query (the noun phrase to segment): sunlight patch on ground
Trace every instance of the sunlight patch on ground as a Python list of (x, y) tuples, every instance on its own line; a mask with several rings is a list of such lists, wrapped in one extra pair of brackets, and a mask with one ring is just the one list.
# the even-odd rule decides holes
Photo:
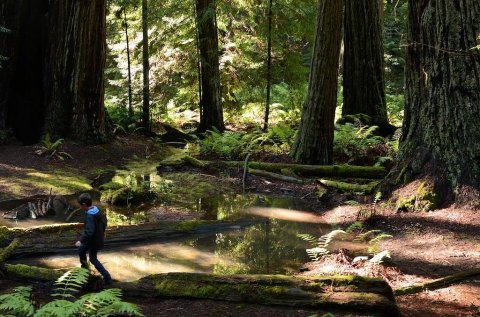
[(252, 207), (245, 210), (246, 213), (266, 218), (270, 218), (291, 221), (309, 223), (323, 223), (325, 222), (323, 218), (319, 216), (314, 215), (310, 213), (294, 210), (279, 208), (270, 208)]

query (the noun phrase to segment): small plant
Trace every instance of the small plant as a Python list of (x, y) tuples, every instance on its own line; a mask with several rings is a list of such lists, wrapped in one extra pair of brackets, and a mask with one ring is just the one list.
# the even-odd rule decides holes
[[(380, 244), (383, 240), (393, 237), (379, 230), (374, 230), (364, 231), (362, 222), (355, 222), (344, 230), (336, 229), (318, 238), (308, 234), (298, 234), (298, 237), (312, 244), (313, 248), (306, 249), (307, 253), (313, 261), (319, 261), (322, 257), (340, 249), (338, 246), (351, 245), (352, 242), (359, 245), (366, 244), (366, 249), (362, 251), (371, 254), (379, 253)], [(348, 243), (341, 243), (343, 242), (350, 242)]]
[(91, 293), (83, 295), (77, 300), (73, 301), (83, 286), (87, 283), (89, 275), (88, 270), (80, 268), (74, 268), (66, 273), (55, 282), (56, 287), (53, 296), (58, 298), (35, 310), (35, 304), (31, 297), (32, 287), (19, 287), (15, 289), (13, 293), (0, 296), (0, 316), (25, 317), (98, 317), (124, 315), (133, 316), (144, 316), (137, 306), (133, 304), (121, 301), (122, 293), (120, 289), (107, 289), (97, 293)]
[(47, 157), (56, 159), (63, 160), (66, 158), (68, 158), (72, 159), (73, 157), (68, 153), (64, 151), (60, 151), (60, 147), (61, 147), (64, 141), (63, 139), (58, 139), (54, 141), (51, 138), (50, 134), (47, 133), (42, 140), (40, 148), (35, 151), (35, 155), (36, 154), (40, 156), (47, 156)]

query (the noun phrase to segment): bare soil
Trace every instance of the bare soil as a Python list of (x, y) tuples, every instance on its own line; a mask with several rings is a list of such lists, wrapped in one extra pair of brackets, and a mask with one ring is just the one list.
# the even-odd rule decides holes
[[(395, 266), (378, 269), (368, 269), (364, 267), (351, 265), (348, 261), (343, 261), (341, 256), (331, 257), (323, 262), (313, 262), (305, 264), (309, 271), (300, 274), (312, 275), (326, 273), (357, 273), (383, 277), (395, 288), (428, 281), (466, 270), (479, 267), (480, 255), (480, 219), (478, 212), (450, 207), (428, 213), (396, 213), (391, 205), (371, 204), (371, 197), (353, 196), (331, 193), (320, 200), (316, 197), (317, 186), (313, 185), (299, 185), (278, 182), (251, 176), (247, 185), (248, 190), (254, 192), (289, 195), (301, 198), (316, 212), (328, 222), (343, 228), (364, 216), (360, 210), (375, 210), (374, 215), (366, 220), (366, 228), (378, 229), (390, 234), (394, 237), (383, 242), (381, 248), (390, 251)], [(49, 193), (39, 191), (38, 187), (26, 185), (13, 196), (10, 190), (9, 177), (22, 178), (30, 171), (50, 171), (54, 169), (70, 170), (93, 180), (97, 177), (93, 171), (114, 167), (122, 167), (129, 159), (161, 156), (163, 150), (151, 140), (138, 136), (120, 138), (108, 144), (93, 146), (81, 146), (66, 140), (63, 149), (75, 158), (62, 161), (34, 155), (35, 146), (24, 146), (13, 143), (0, 145), (0, 200), (20, 198)], [(396, 297), (402, 316), (480, 316), (480, 276), (453, 286), (412, 295)], [(280, 307), (271, 307), (233, 303), (177, 299), (132, 299), (127, 299), (141, 306), (146, 316), (314, 316), (322, 316), (323, 312), (318, 312)], [(0, 293), (5, 293), (18, 283), (0, 279)], [(236, 190), (241, 191), (241, 170), (230, 171), (231, 177), (238, 177), (238, 181), (232, 184)], [(356, 200), (361, 204), (354, 206), (344, 204), (348, 200)], [(37, 293), (45, 293), (44, 286), (36, 285)], [(223, 175), (214, 171), (202, 171), (218, 177)], [(182, 217), (173, 211), (170, 220)]]

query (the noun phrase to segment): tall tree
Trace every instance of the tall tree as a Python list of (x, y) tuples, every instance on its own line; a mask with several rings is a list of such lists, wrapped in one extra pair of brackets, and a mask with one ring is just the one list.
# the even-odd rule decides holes
[(354, 0), (356, 1), (345, 1), (344, 42), (343, 87), (344, 102), (342, 111), (342, 115), (366, 114), (372, 118), (372, 124), (379, 126), (382, 132), (387, 134), (393, 132), (394, 128), (389, 124), (386, 107), (384, 73), (383, 25), (383, 0)]
[(11, 38), (5, 43), (10, 52), (11, 59), (7, 70), (0, 77), (0, 113), (4, 114), (6, 127), (12, 128), (16, 137), (26, 143), (36, 143), (44, 132), (64, 137), (70, 137), (85, 142), (99, 142), (103, 140), (105, 131), (104, 118), (104, 87), (105, 41), (105, 0), (90, 0), (79, 2), (63, 0), (41, 1), (31, 0), (9, 1), (0, 3), (0, 22), (12, 30)]
[(125, 2), (122, 8), (123, 14), (123, 23), (125, 31), (126, 49), (127, 57), (128, 79), (127, 77), (128, 83), (128, 107), (129, 117), (131, 121), (133, 118), (133, 108), (132, 87), (131, 66), (130, 49), (130, 45), (128, 29), (128, 23), (126, 11), (126, 4)]
[(297, 162), (312, 164), (331, 164), (333, 160), (333, 142), (334, 120), (337, 96), (338, 70), (338, 62), (340, 53), (343, 9), (343, 0), (319, 0), (314, 50), (311, 65), (307, 98), (303, 106), (302, 115), (298, 135), (292, 149), (292, 155)]
[(272, 49), (272, 12), (273, 0), (269, 0), (268, 13), (268, 19), (267, 42), (267, 75), (266, 98), (266, 102), (264, 122), (263, 131), (268, 131), (268, 124), (270, 111), (271, 93), (271, 77), (272, 73), (271, 71)]
[(149, 74), (150, 70), (149, 57), (149, 49), (148, 26), (148, 0), (142, 0), (142, 20), (143, 42), (143, 50), (142, 54), (143, 64), (143, 102), (142, 121), (142, 125), (146, 133), (149, 133), (151, 129), (150, 124), (150, 81)]
[(199, 133), (210, 129), (215, 128), (221, 131), (224, 131), (223, 112), (223, 108), (221, 102), (218, 40), (216, 20), (216, 9), (214, 0), (195, 0), (196, 8), (196, 19), (198, 31), (198, 50), (200, 54), (201, 83), (202, 91), (200, 103), (201, 113), (200, 123), (198, 129)]
[[(476, 0), (442, 1), (424, 0), (409, 0), (408, 25), (408, 40), (406, 70), (406, 95), (405, 116), (397, 166), (390, 176), (392, 180), (426, 176), (432, 178), (436, 190), (447, 190), (454, 194), (455, 199), (459, 204), (470, 203), (479, 206), (480, 172), (480, 130), (477, 122), (480, 111), (480, 52), (478, 48), (480, 29), (480, 3)], [(449, 197), (443, 194), (441, 198)]]
[(105, 116), (104, 103), (104, 76), (106, 44), (105, 40), (106, 14), (106, 0), (90, 0), (79, 2), (74, 2), (66, 0), (55, 0), (50, 2), (48, 10), (48, 42), (45, 57), (44, 91), (46, 111), (45, 132), (55, 135), (68, 136), (84, 142), (93, 143), (101, 142), (104, 138), (105, 129), (104, 120)]

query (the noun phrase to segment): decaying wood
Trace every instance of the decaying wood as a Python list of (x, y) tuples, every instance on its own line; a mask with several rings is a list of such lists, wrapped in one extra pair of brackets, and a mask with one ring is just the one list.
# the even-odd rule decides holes
[[(202, 233), (226, 231), (249, 226), (259, 222), (257, 220), (246, 220), (242, 221), (188, 221), (165, 223), (134, 225), (111, 226), (107, 228), (105, 246), (121, 245), (130, 243), (136, 241), (141, 241), (157, 239), (166, 239), (174, 237), (179, 237)], [(74, 252), (75, 249), (74, 244), (78, 239), (83, 230), (83, 224), (79, 223), (42, 226), (24, 229), (25, 228), (12, 228), (0, 227), (0, 245), (7, 245), (16, 238), (22, 239), (22, 244), (14, 250), (13, 255), (26, 255), (46, 253), (51, 253)]]
[(367, 184), (359, 184), (337, 181), (322, 179), (321, 178), (320, 183), (329, 188), (333, 188), (344, 191), (351, 192), (359, 192), (363, 193), (368, 194), (372, 193), (374, 189), (378, 184), (378, 182), (376, 181), (371, 182)]
[(14, 252), (20, 245), (20, 239), (16, 238), (7, 246), (7, 247), (2, 250), (0, 250), (0, 265), (4, 263), (7, 259), (11, 257)]
[[(262, 170), (275, 173), (280, 173), (284, 170), (288, 169), (299, 175), (308, 176), (358, 178), (377, 179), (381, 179), (386, 176), (387, 172), (385, 168), (378, 166), (362, 166), (340, 165), (309, 165), (278, 163), (254, 162), (249, 162), (248, 167), (252, 169)], [(245, 162), (241, 161), (202, 161), (187, 155), (173, 158), (168, 158), (159, 163), (159, 167), (166, 166), (176, 166), (184, 164), (189, 164), (196, 167), (219, 167), (224, 166), (242, 168)]]
[(480, 275), (480, 269), (475, 269), (471, 270), (465, 271), (455, 274), (429, 282), (417, 284), (411, 286), (395, 289), (394, 293), (396, 296), (413, 294), (428, 290), (433, 290), (450, 286), (452, 284), (460, 282), (475, 276)]
[(204, 299), (287, 306), (317, 309), (336, 310), (348, 312), (363, 312), (383, 316), (397, 316), (398, 312), (392, 291), (388, 284), (380, 279), (373, 279), (356, 276), (295, 277), (276, 275), (223, 275), (188, 273), (168, 273), (148, 276), (136, 282), (128, 283), (119, 283), (115, 286), (121, 288), (127, 296), (171, 298), (183, 298)]
[(260, 170), (249, 168), (248, 170), (250, 174), (258, 176), (265, 177), (271, 179), (300, 184), (303, 184), (307, 182), (297, 177), (288, 176), (276, 173)]

